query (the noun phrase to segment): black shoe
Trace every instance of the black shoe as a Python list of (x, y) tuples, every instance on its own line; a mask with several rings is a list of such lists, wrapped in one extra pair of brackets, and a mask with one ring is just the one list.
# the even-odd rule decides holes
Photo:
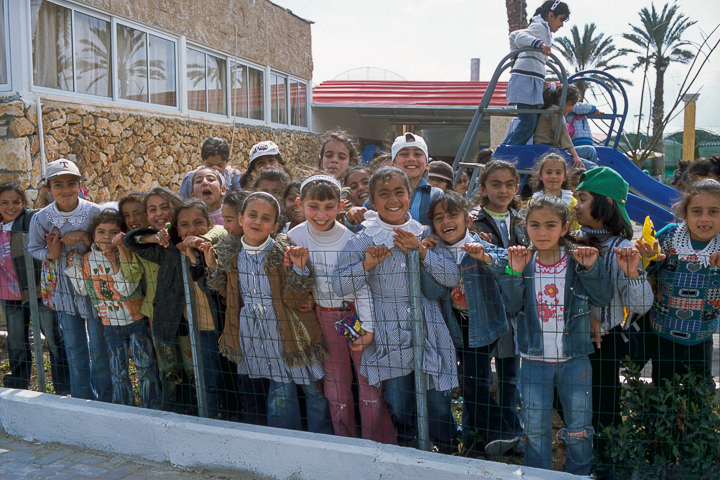
[(486, 443), (485, 448), (486, 454), (494, 456), (500, 456), (517, 445), (520, 440), (520, 438), (516, 435), (509, 434), (499, 438)]

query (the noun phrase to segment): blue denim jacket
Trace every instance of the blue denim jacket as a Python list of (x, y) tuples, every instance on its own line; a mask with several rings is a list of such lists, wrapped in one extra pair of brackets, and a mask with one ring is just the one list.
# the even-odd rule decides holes
[[(586, 355), (594, 352), (595, 348), (591, 340), (590, 306), (603, 307), (609, 304), (614, 294), (612, 282), (608, 276), (602, 261), (596, 261), (589, 270), (576, 263), (573, 257), (569, 254), (566, 277), (564, 315), (563, 358), (569, 358)], [(537, 312), (534, 268), (536, 255), (533, 255), (531, 260), (525, 268), (522, 275), (502, 275), (499, 280), (505, 305), (509, 313), (517, 313), (517, 341), (520, 352), (532, 356), (543, 356), (542, 326)]]
[[(503, 273), (508, 261), (506, 250), (495, 246), (480, 239), (475, 233), (471, 232), (474, 241), (483, 244), (486, 252), (493, 258), (493, 263), (488, 265), (478, 261), (466, 254), (459, 267), (468, 306), (469, 334), (469, 348), (475, 348), (489, 345), (509, 330), (509, 326), (499, 287), (496, 277)], [(452, 310), (451, 294), (452, 289), (440, 285), (424, 274), (422, 280), (423, 294), (430, 299), (440, 300), (442, 310), (456, 348), (463, 347), (462, 333)], [(445, 247), (441, 240), (437, 246)]]

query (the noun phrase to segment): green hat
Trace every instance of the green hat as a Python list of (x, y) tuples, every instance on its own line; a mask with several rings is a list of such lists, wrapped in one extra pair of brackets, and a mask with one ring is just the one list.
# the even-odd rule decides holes
[(599, 167), (588, 170), (581, 174), (579, 182), (576, 189), (578, 191), (586, 191), (598, 194), (609, 198), (613, 200), (617, 206), (624, 220), (628, 225), (632, 226), (632, 224), (625, 207), (628, 195), (629, 185), (619, 174), (609, 167)]

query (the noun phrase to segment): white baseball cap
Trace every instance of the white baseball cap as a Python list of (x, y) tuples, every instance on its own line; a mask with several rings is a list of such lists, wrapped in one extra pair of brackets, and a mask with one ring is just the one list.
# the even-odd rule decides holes
[(75, 163), (67, 159), (58, 159), (47, 164), (45, 176), (46, 180), (62, 175), (71, 175), (80, 178), (84, 178), (84, 176), (80, 173), (78, 168)]
[(278, 146), (274, 142), (270, 141), (264, 141), (254, 145), (250, 150), (249, 157), (250, 155), (250, 164), (259, 157), (264, 156), (271, 156), (278, 155), (280, 152)]
[(391, 148), (392, 159), (393, 161), (400, 150), (407, 147), (418, 147), (423, 151), (427, 161), (428, 157), (428, 148), (426, 142), (421, 136), (409, 132), (397, 137), (394, 141)]

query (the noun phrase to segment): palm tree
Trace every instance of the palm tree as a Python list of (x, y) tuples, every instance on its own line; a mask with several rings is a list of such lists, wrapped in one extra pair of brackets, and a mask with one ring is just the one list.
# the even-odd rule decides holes
[(646, 70), (650, 67), (654, 67), (656, 74), (656, 80), (652, 112), (653, 140), (662, 151), (662, 135), (664, 116), (664, 76), (668, 66), (673, 62), (687, 64), (695, 57), (694, 53), (683, 48), (692, 44), (683, 39), (684, 32), (696, 23), (684, 15), (678, 12), (679, 6), (665, 4), (660, 14), (652, 3), (651, 10), (644, 8), (639, 12), (641, 26), (630, 25), (634, 33), (623, 34), (623, 38), (633, 43), (636, 47), (628, 49), (623, 49), (621, 53), (631, 53), (637, 57), (631, 71), (641, 68)]
[(513, 31), (526, 28), (527, 24), (526, 1), (524, 0), (506, 0), (506, 10), (509, 28), (509, 32), (513, 32)]
[[(624, 54), (614, 46), (612, 37), (607, 37), (602, 33), (596, 33), (596, 25), (593, 23), (584, 25), (584, 30), (581, 36), (577, 26), (572, 26), (570, 38), (560, 37), (555, 39), (555, 45), (559, 51), (576, 73), (581, 71), (593, 69), (608, 71), (626, 68), (623, 64), (612, 63)], [(576, 85), (579, 89), (583, 98), (589, 86), (586, 82), (577, 82)], [(632, 81), (625, 78), (618, 78), (619, 81), (632, 86)]]

